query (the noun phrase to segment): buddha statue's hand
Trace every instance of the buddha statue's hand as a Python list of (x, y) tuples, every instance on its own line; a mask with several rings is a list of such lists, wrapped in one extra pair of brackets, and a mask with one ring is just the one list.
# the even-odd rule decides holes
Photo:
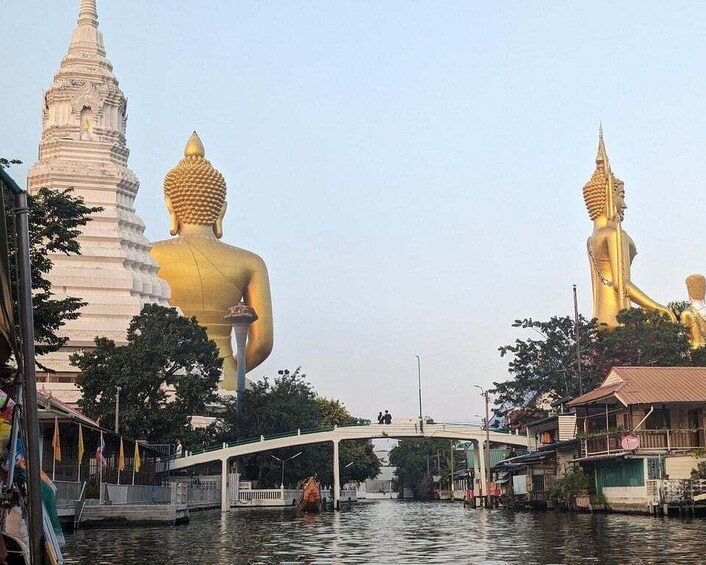
[(669, 308), (661, 307), (658, 311), (668, 317), (672, 323), (676, 323), (677, 321), (677, 317), (675, 313), (670, 309)]

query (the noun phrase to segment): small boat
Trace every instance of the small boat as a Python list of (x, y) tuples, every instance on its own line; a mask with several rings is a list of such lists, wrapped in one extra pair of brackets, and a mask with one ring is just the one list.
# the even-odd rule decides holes
[(297, 507), (298, 511), (309, 513), (317, 513), (321, 511), (322, 507), (321, 487), (318, 478), (314, 476), (310, 476), (302, 483), (302, 494)]

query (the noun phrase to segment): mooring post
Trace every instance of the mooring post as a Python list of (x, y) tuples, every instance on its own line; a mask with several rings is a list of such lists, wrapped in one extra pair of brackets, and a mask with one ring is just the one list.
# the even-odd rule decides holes
[(221, 493), (221, 512), (228, 512), (230, 508), (230, 504), (228, 488), (228, 462), (227, 458), (222, 458)]
[(340, 510), (340, 493), (341, 489), (340, 476), (339, 451), (339, 440), (333, 440), (333, 467), (334, 483), (333, 504), (335, 510)]
[(485, 452), (482, 440), (477, 440), (479, 448), (478, 450), (480, 467), (481, 482), (480, 486), (480, 490), (481, 502), (485, 499), (486, 503), (485, 505), (487, 508), (488, 494), (486, 491), (487, 487), (486, 478), (486, 473)]

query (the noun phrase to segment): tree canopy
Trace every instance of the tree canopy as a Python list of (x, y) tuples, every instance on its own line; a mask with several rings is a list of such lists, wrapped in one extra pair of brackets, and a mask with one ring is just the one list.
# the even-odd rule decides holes
[(390, 451), (390, 464), (395, 466), (396, 488), (401, 496), (406, 488), (411, 489), (413, 498), (419, 500), (430, 500), (435, 497), (434, 474), (444, 477), (448, 481), (450, 465), (450, 457), (452, 457), (451, 444), (448, 440), (429, 438), (410, 438), (400, 440), (397, 446)]
[(150, 304), (131, 320), (127, 334), (127, 345), (118, 346), (111, 340), (99, 337), (95, 339), (95, 349), (72, 355), (70, 361), (82, 371), (76, 383), (83, 394), (78, 406), (89, 417), (100, 420), (104, 426), (110, 427), (115, 417), (116, 395), (120, 386), (119, 419), (120, 432), (130, 437), (147, 440), (153, 443), (170, 443), (178, 439), (194, 441), (194, 434), (190, 427), (190, 416), (204, 412), (207, 403), (214, 402), (222, 364), (216, 344), (208, 339), (205, 329), (198, 324), (195, 318), (184, 318), (173, 308)]
[[(529, 409), (528, 417), (532, 419), (542, 414), (532, 407), (535, 400), (555, 400), (565, 397), (577, 397), (580, 392), (574, 321), (570, 316), (550, 318), (546, 323), (530, 319), (516, 320), (512, 326), (535, 332), (524, 339), (517, 338), (513, 344), (499, 347), (501, 356), (510, 356), (508, 371), (512, 376), (510, 380), (494, 383), (496, 414), (503, 417), (511, 410)], [(594, 321), (579, 317), (579, 331), (581, 350), (580, 366), (583, 393), (597, 388), (613, 366), (674, 366), (701, 365), (706, 359), (703, 349), (691, 351), (686, 332), (680, 324), (673, 323), (665, 316), (638, 308), (620, 311), (616, 319), (622, 325), (610, 330), (600, 329)]]
[[(351, 416), (346, 407), (339, 401), (319, 396), (298, 368), (293, 372), (282, 369), (272, 381), (267, 377), (254, 383), (244, 392), (244, 409), (240, 415), (236, 411), (235, 400), (226, 398), (222, 421), (213, 430), (213, 439), (219, 442), (285, 433), (356, 424), (363, 421)], [(240, 472), (245, 480), (257, 480), (260, 488), (279, 486), (282, 472), (282, 461), (284, 461), (285, 485), (293, 485), (299, 480), (316, 473), (324, 484), (333, 484), (332, 457), (332, 446), (328, 444), (314, 444), (301, 447), (295, 447), (240, 458)], [(339, 458), (342, 484), (349, 481), (360, 481), (378, 476), (380, 464), (369, 440), (342, 441), (339, 446)], [(286, 461), (301, 451), (302, 455)]]
[[(66, 320), (75, 319), (79, 316), (79, 309), (86, 304), (76, 297), (66, 297), (58, 300), (52, 291), (50, 282), (47, 276), (53, 266), (49, 253), (62, 253), (66, 255), (80, 254), (80, 245), (77, 238), (80, 234), (80, 229), (90, 221), (90, 215), (99, 212), (102, 208), (86, 206), (83, 198), (74, 194), (72, 188), (61, 191), (42, 188), (34, 195), (28, 195), (30, 250), (33, 298), (35, 347), (38, 356), (57, 350), (66, 343), (68, 338), (59, 336), (57, 332), (64, 324)], [(8, 239), (8, 251), (10, 270), (10, 288), (13, 299), (18, 296), (18, 280), (15, 268), (17, 251), (16, 238), (11, 235)], [(10, 207), (6, 207), (6, 222), (8, 226), (14, 226), (14, 217)], [(0, 167), (20, 162), (16, 160), (0, 159)]]

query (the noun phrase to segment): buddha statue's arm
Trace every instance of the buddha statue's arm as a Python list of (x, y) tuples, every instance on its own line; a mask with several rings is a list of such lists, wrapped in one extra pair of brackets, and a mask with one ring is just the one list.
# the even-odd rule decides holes
[(245, 303), (254, 308), (258, 318), (249, 328), (248, 339), (246, 350), (246, 371), (249, 371), (261, 364), (271, 353), (273, 346), (273, 322), (271, 296), (267, 269), (261, 258), (257, 257), (252, 268), (250, 280), (244, 292), (243, 296)]
[(666, 307), (656, 302), (648, 296), (640, 289), (630, 281), (626, 282), (629, 297), (631, 301), (647, 310), (660, 312), (668, 316), (672, 322), (677, 322), (676, 317), (673, 312)]
[[(659, 312), (665, 314), (674, 322), (676, 322), (676, 318), (673, 312), (666, 307), (653, 300), (630, 280), (630, 264), (637, 253), (636, 247), (632, 239), (626, 234), (624, 234), (624, 243), (627, 247), (628, 264), (623, 271), (624, 275), (624, 284), (630, 301), (647, 310)], [(614, 283), (619, 280), (620, 266), (617, 244), (614, 236), (607, 239), (612, 279)], [(618, 285), (614, 284), (613, 289), (616, 293), (620, 291)], [(611, 235), (616, 233), (611, 230)]]

